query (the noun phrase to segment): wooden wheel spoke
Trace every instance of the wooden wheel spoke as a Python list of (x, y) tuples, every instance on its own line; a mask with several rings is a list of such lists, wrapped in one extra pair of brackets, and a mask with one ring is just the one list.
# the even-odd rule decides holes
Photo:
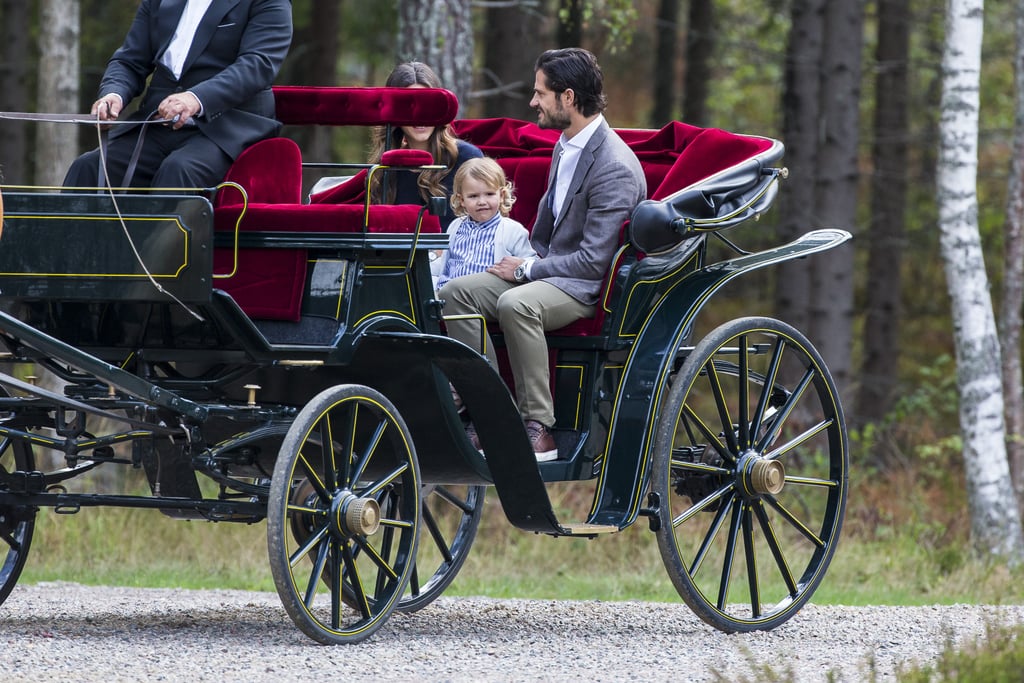
[(760, 432), (768, 406), (769, 401), (773, 392), (781, 365), (781, 360), (787, 344), (782, 337), (778, 337), (775, 343), (772, 356), (769, 362), (767, 371), (763, 380), (761, 390), (752, 420), (751, 441), (751, 447)]
[(296, 459), (296, 464), (300, 468), (320, 499), (325, 505), (329, 504), (332, 496), (328, 489), (327, 489), (318, 471), (313, 467), (304, 453), (299, 453)]
[[(380, 552), (363, 536), (353, 536), (351, 539), (352, 543), (356, 545), (389, 579), (394, 579), (398, 577), (398, 573), (384, 558)], [(382, 554), (387, 555), (386, 549)]]
[(329, 492), (338, 489), (337, 472), (337, 461), (331, 423), (331, 413), (327, 412), (320, 421), (318, 425), (321, 444), (324, 486)]
[(371, 607), (358, 569), (350, 545), (346, 543), (341, 548), (343, 560), (345, 568), (345, 574), (348, 578), (349, 584), (353, 590), (356, 599), (357, 607), (364, 618), (371, 617)]
[(825, 547), (825, 541), (819, 536), (812, 531), (792, 513), (781, 504), (775, 497), (766, 495), (762, 498), (774, 509), (794, 528), (814, 544), (820, 548)]
[(833, 420), (829, 419), (822, 421), (806, 430), (802, 433), (777, 446), (769, 452), (765, 453), (765, 458), (776, 459), (791, 451), (832, 426)]
[(309, 554), (316, 545), (321, 542), (328, 533), (326, 525), (319, 529), (313, 534), (297, 549), (289, 556), (289, 565), (293, 568), (305, 557)]
[(767, 544), (791, 597), (795, 596), (798, 590), (790, 568), (780, 545), (773, 526), (764, 509), (763, 505), (760, 501), (754, 506), (754, 511), (765, 538)]
[(747, 346), (747, 335), (739, 335), (738, 342), (739, 365), (738, 376), (738, 421), (739, 431), (738, 440), (739, 448), (737, 452), (748, 449), (752, 442), (750, 431), (749, 412), (749, 389), (750, 373)]
[(461, 510), (464, 514), (470, 514), (475, 510), (468, 498), (463, 499), (457, 496), (445, 486), (437, 486), (434, 490), (435, 494), (442, 499)]
[(402, 463), (377, 481), (372, 483), (361, 491), (359, 493), (360, 497), (374, 497), (405, 474), (409, 467), (408, 463)]
[(360, 457), (355, 471), (352, 476), (351, 482), (352, 486), (360, 479), (374, 456), (387, 428), (388, 424), (387, 420), (381, 419), (378, 423), (372, 435), (366, 448)]
[(706, 364), (704, 369), (708, 380), (709, 386), (717, 408), (719, 419), (729, 452), (734, 454), (739, 452), (738, 445), (722, 384), (713, 360), (709, 360)]
[(316, 589), (322, 579), (328, 556), (330, 552), (330, 543), (325, 541), (320, 543), (310, 573), (303, 601), (307, 608), (311, 608), (316, 594)]
[(761, 438), (758, 443), (757, 450), (764, 452), (775, 440), (781, 431), (783, 426), (817, 373), (813, 367), (809, 367), (807, 371), (778, 413), (771, 417), (771, 426)]
[(445, 562), (452, 562), (452, 554), (445, 538), (433, 514), (425, 504), (422, 511), (422, 519), (436, 547), (441, 554)]
[(699, 548), (693, 560), (688, 569), (688, 572), (691, 577), (695, 577), (701, 566), (714, 540), (719, 533), (726, 516), (731, 509), (734, 502), (734, 498), (729, 498), (721, 504), (710, 527), (705, 535)]
[(735, 486), (731, 483), (728, 483), (692, 506), (684, 512), (674, 518), (672, 524), (673, 528), (678, 528), (679, 526), (706, 509), (717, 501), (733, 491)]
[[(711, 430), (689, 405), (683, 405), (683, 413), (688, 423), (692, 422), (704, 438), (705, 441), (709, 443), (724, 460), (735, 461), (735, 457), (734, 452), (729, 451), (727, 447), (720, 442), (718, 435)], [(727, 431), (731, 434), (731, 428)]]
[(761, 616), (761, 600), (756, 558), (756, 553), (753, 536), (753, 527), (751, 511), (749, 504), (744, 504), (742, 512), (742, 533), (749, 594), (751, 606), (752, 617), (756, 619)]
[(729, 532), (723, 559), (719, 588), (716, 604), (719, 611), (724, 611), (730, 586), (732, 570), (735, 557), (737, 542), (741, 528), (740, 520), (742, 505), (737, 501), (733, 506)]

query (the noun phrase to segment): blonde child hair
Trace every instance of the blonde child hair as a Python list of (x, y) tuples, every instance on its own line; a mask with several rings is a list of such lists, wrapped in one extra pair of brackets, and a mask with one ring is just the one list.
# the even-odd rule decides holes
[(467, 215), (461, 198), (463, 193), (462, 189), (466, 179), (470, 177), (499, 192), (499, 211), (503, 217), (508, 217), (511, 209), (516, 199), (512, 183), (508, 181), (503, 169), (493, 158), (487, 157), (467, 159), (458, 170), (454, 179), (452, 196), (450, 200), (454, 213), (459, 216)]

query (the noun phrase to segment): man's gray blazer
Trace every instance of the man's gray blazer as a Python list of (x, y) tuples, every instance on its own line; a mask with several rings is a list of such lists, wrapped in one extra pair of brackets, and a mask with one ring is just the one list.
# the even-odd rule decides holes
[(646, 198), (646, 182), (642, 168), (636, 156), (606, 122), (602, 122), (581, 153), (572, 181), (567, 191), (558, 220), (554, 221), (548, 194), (554, 191), (553, 176), (560, 149), (556, 144), (547, 190), (541, 200), (537, 218), (531, 233), (531, 243), (541, 258), (531, 264), (530, 279), (548, 282), (585, 304), (596, 304), (603, 282), (619, 244), (621, 227), (637, 204)]

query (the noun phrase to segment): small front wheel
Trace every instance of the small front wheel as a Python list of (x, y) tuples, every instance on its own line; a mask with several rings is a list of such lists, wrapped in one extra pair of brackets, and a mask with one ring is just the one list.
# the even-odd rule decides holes
[[(33, 536), (37, 507), (21, 504), (0, 504), (0, 605), (4, 602), (16, 584), (24, 567)], [(26, 442), (7, 437), (0, 439), (0, 492), (9, 492), (16, 476), (24, 476), (35, 469), (34, 455), (30, 445)]]
[(652, 490), (659, 502), (657, 541), (667, 570), (680, 596), (704, 621), (726, 632), (772, 629), (787, 620), (805, 604), (822, 580), (837, 546), (845, 509), (848, 474), (847, 434), (836, 387), (821, 357), (804, 336), (787, 324), (767, 318), (742, 318), (719, 326), (696, 346), (673, 377), (660, 411), (653, 455)]
[(415, 562), (421, 507), (419, 468), (408, 428), (392, 403), (375, 390), (360, 385), (338, 385), (317, 395), (298, 415), (284, 438), (271, 483), (268, 507), (268, 545), (271, 570), (284, 607), (297, 626), (313, 639), (326, 644), (354, 643), (367, 638), (389, 618), (405, 591)]

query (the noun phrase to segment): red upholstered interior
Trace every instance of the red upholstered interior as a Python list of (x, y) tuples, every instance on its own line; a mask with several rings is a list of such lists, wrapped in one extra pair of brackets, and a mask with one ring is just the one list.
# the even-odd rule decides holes
[(390, 125), (394, 126), (415, 125), (439, 126), (451, 122), (458, 113), (458, 101), (454, 94), (444, 89), (412, 88), (274, 86), (276, 116), (283, 124), (306, 125), (359, 126)]
[[(274, 88), (279, 119), (285, 124), (352, 125), (440, 125), (451, 122), (455, 133), (500, 162), (518, 195), (511, 215), (530, 229), (546, 185), (552, 150), (560, 133), (540, 128), (534, 123), (505, 118), (453, 120), (459, 103), (447, 90), (392, 88), (327, 88), (279, 86)], [(226, 178), (247, 188), (249, 204), (240, 228), (243, 232), (262, 231), (345, 232), (362, 231), (367, 171), (362, 171), (349, 180), (314, 197), (309, 204), (301, 203), (301, 157), (297, 145), (287, 138), (275, 138), (255, 144), (238, 158)], [(772, 141), (673, 122), (658, 130), (616, 129), (638, 156), (647, 179), (649, 199), (661, 199), (770, 148)], [(296, 320), (299, 316), (306, 266), (306, 250), (251, 250), (241, 252), (238, 273), (232, 278), (218, 280), (218, 286), (232, 294), (246, 313), (255, 318)], [(419, 206), (371, 206), (369, 232), (413, 232)], [(215, 230), (232, 231), (243, 207), (238, 191), (224, 188), (215, 201)], [(591, 335), (599, 333), (607, 303), (603, 300), (594, 319), (583, 320), (553, 333), (561, 335)], [(381, 162), (391, 165), (419, 165), (432, 162), (407, 150), (394, 150)], [(230, 271), (230, 250), (218, 249), (215, 259), (218, 273)], [(424, 232), (439, 232), (437, 218), (425, 216)]]
[[(773, 143), (768, 139), (736, 135), (719, 129), (701, 128), (673, 121), (659, 130), (635, 129), (619, 129), (615, 130), (636, 154), (644, 170), (650, 199), (661, 199), (768, 149)], [(454, 121), (452, 126), (458, 136), (475, 144), (487, 155), (497, 159), (514, 186), (517, 199), (510, 216), (532, 229), (540, 199), (545, 191), (552, 152), (559, 135), (558, 131), (541, 128), (535, 124), (513, 119), (466, 119)], [(607, 308), (603, 305), (597, 308), (594, 318), (580, 320), (566, 327), (548, 333), (560, 336), (587, 336), (599, 334)], [(610, 289), (610, 278), (604, 290), (603, 304)], [(618, 269), (614, 265), (610, 272), (615, 273)]]

